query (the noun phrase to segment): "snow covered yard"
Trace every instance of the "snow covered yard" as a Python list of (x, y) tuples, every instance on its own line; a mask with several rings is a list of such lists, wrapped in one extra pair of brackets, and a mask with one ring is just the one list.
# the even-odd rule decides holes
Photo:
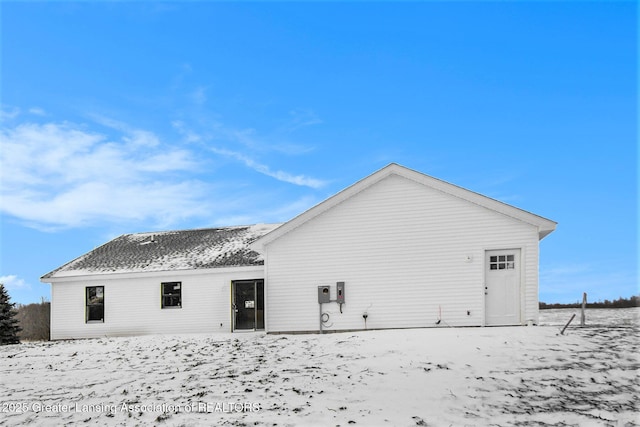
[(0, 425), (266, 425), (363, 425), (367, 426), (454, 425), (639, 425), (640, 391), (638, 344), (638, 309), (597, 311), (604, 321), (593, 321), (596, 310), (590, 310), (587, 319), (599, 326), (571, 327), (562, 336), (558, 333), (573, 311), (559, 310), (542, 311), (544, 327), (444, 328), (374, 331), (318, 335), (267, 335), (259, 333), (208, 335), (126, 337), (35, 343), (0, 347)]

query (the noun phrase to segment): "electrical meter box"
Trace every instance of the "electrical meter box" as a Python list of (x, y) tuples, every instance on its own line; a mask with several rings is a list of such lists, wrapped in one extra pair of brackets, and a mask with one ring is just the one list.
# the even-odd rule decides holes
[(336, 301), (337, 303), (342, 304), (345, 302), (345, 282), (337, 282), (336, 285), (337, 294)]
[(329, 303), (330, 301), (330, 286), (318, 286), (318, 303)]

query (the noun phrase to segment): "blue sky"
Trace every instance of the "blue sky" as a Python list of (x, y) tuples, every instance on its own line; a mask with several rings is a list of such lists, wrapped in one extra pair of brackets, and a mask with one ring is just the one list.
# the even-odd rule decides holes
[(559, 222), (557, 230), (541, 242), (540, 299), (546, 302), (575, 302), (585, 290), (594, 301), (638, 294), (637, 209), (637, 35), (638, 15), (636, 2), (240, 2), (157, 3), (153, 2), (3, 2), (1, 6), (1, 275), (14, 302), (26, 303), (49, 299), (49, 285), (38, 282), (41, 275), (123, 233), (285, 221), (393, 161)]

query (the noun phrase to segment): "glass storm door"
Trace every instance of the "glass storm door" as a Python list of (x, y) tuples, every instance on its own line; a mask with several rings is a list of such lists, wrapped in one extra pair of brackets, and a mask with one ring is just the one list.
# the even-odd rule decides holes
[(485, 260), (485, 318), (487, 326), (514, 325), (520, 324), (521, 291), (520, 286), (520, 249), (504, 250), (486, 251)]
[(232, 307), (234, 320), (234, 330), (257, 330), (264, 329), (264, 280), (251, 280), (249, 281), (236, 281), (232, 282), (233, 298), (233, 303)]

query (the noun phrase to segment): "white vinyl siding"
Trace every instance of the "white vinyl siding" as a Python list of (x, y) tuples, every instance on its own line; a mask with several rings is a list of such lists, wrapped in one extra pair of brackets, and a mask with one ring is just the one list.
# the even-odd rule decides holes
[(319, 329), (317, 294), (317, 285), (331, 285), (334, 296), (336, 281), (345, 281), (347, 298), (341, 315), (338, 305), (333, 303), (323, 305), (323, 311), (330, 314), (329, 329), (364, 329), (362, 314), (367, 311), (367, 328), (394, 328), (434, 326), (441, 313), (443, 323), (452, 326), (481, 326), (484, 322), (484, 250), (518, 248), (522, 255), (522, 324), (530, 319), (537, 323), (537, 296), (538, 229), (534, 226), (402, 177), (392, 174), (266, 245), (266, 304), (268, 308), (267, 331), (314, 331)]
[[(155, 273), (138, 273), (114, 275), (99, 275), (58, 279), (52, 285), (51, 339), (86, 338), (109, 336), (227, 332), (231, 332), (230, 302), (232, 281), (263, 278), (263, 266), (251, 267), (230, 268), (220, 272), (215, 270)], [(105, 298), (104, 312), (105, 316), (104, 323), (85, 323), (85, 290), (87, 286), (104, 286)], [(176, 310), (162, 309), (160, 288), (162, 282), (181, 282), (182, 309)]]

